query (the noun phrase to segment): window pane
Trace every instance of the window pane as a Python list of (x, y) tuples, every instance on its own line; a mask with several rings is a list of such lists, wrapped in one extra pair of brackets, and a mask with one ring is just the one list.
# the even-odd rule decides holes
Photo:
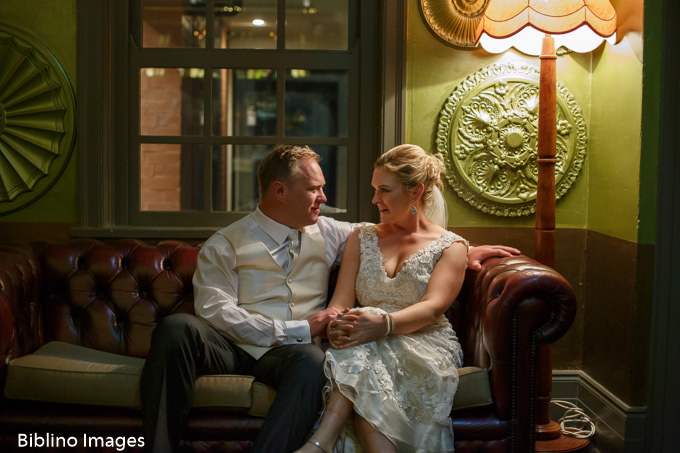
[(262, 158), (271, 147), (267, 145), (223, 145), (213, 147), (213, 185), (212, 189), (213, 201), (213, 209), (217, 211), (239, 211), (248, 212), (254, 210), (258, 203), (259, 195), (257, 184), (257, 167)]
[(202, 210), (204, 206), (204, 191), (203, 184), (205, 171), (204, 170), (202, 145), (194, 144), (142, 144), (140, 148), (140, 211), (167, 211)]
[[(257, 182), (257, 168), (262, 158), (271, 147), (266, 145), (217, 145), (213, 148), (212, 165), (212, 179), (213, 183), (212, 192), (213, 210), (218, 211), (233, 211), (250, 212), (256, 208), (259, 200), (259, 194)], [(327, 182), (325, 189), (328, 201), (322, 208), (322, 213), (327, 214), (347, 211), (347, 148), (343, 146), (313, 146), (314, 150), (322, 156), (321, 166)]]
[(215, 48), (230, 49), (275, 49), (277, 36), (277, 0), (216, 0), (214, 41)]
[(325, 146), (315, 145), (311, 147), (322, 157), (320, 164), (326, 180), (326, 185), (324, 189), (327, 199), (326, 203), (321, 210), (321, 214), (328, 214), (347, 211), (347, 184), (348, 176), (347, 167), (348, 163), (346, 146)]
[(346, 71), (333, 71), (294, 69), (287, 71), (285, 89), (286, 116), (285, 131), (286, 136), (345, 137), (348, 132), (348, 76)]
[(204, 100), (204, 70), (200, 68), (142, 68), (140, 72), (140, 134), (145, 135), (190, 135), (202, 133), (204, 120), (203, 108)]
[(223, 136), (270, 136), (276, 134), (276, 82), (277, 74), (275, 70), (267, 69), (219, 69), (213, 71), (213, 134)]
[(190, 47), (201, 48), (205, 47), (206, 25), (206, 10), (204, 1), (192, 0), (142, 0), (143, 37), (142, 42), (143, 47)]
[(286, 49), (321, 50), (348, 50), (348, 0), (286, 0), (286, 40), (285, 45)]

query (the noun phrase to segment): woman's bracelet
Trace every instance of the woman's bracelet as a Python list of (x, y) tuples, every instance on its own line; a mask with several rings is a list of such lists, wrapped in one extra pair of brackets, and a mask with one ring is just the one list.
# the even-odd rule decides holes
[(385, 320), (387, 328), (386, 332), (384, 336), (385, 337), (389, 336), (393, 330), (393, 326), (394, 324), (392, 316), (389, 313), (385, 313), (381, 315)]

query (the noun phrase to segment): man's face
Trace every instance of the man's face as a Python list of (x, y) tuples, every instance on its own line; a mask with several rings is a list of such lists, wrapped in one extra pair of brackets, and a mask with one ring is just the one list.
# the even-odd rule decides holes
[(286, 185), (287, 189), (284, 199), (284, 204), (288, 213), (288, 226), (295, 228), (300, 228), (304, 226), (311, 225), (317, 222), (320, 211), (321, 204), (327, 201), (323, 188), (325, 185), (325, 178), (319, 165), (314, 159), (305, 159), (298, 163), (298, 172), (292, 176), (291, 180)]

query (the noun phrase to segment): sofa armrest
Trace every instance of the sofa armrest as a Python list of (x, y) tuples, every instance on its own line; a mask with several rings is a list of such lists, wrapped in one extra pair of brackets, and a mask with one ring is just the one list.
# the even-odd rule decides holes
[(26, 243), (1, 243), (0, 248), (0, 369), (3, 369), (10, 360), (31, 352), (38, 348), (43, 342), (42, 310), (40, 304), (40, 283), (41, 279), (39, 262), (30, 245)]
[(530, 427), (534, 418), (536, 393), (537, 359), (539, 346), (553, 343), (567, 332), (575, 317), (576, 305), (575, 295), (571, 284), (558, 272), (527, 257), (519, 256), (487, 260), (482, 270), (474, 275), (466, 296), (466, 321), (472, 331), (466, 331), (467, 340), (474, 339), (467, 348), (473, 356), (474, 365), (489, 368), (490, 385), (498, 413), (501, 419), (527, 420)]

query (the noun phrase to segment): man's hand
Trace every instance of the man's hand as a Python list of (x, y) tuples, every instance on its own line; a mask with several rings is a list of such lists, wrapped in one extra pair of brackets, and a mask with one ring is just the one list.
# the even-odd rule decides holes
[(319, 337), (326, 338), (326, 329), (328, 322), (336, 318), (340, 310), (334, 307), (330, 307), (315, 313), (308, 318), (307, 318), (310, 328), (311, 338)]
[(494, 257), (507, 257), (521, 254), (520, 250), (512, 247), (499, 245), (484, 245), (480, 246), (476, 246), (469, 249), (468, 254), (468, 267), (473, 270), (479, 270), (482, 268), (482, 264), (486, 259)]

